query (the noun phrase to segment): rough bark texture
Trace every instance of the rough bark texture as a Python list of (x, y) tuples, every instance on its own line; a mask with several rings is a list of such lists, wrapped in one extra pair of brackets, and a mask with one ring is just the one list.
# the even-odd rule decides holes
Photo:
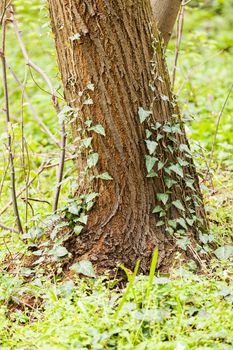
[[(169, 268), (172, 257), (177, 250), (174, 238), (166, 233), (164, 227), (158, 227), (159, 216), (151, 212), (158, 203), (155, 194), (164, 192), (164, 182), (162, 170), (157, 171), (157, 177), (148, 178), (145, 163), (145, 156), (148, 152), (145, 143), (145, 131), (149, 126), (148, 120), (140, 125), (138, 115), (138, 107), (153, 111), (150, 122), (163, 124), (178, 118), (178, 111), (170, 90), (170, 85), (162, 50), (158, 41), (158, 34), (153, 26), (153, 15), (149, 0), (49, 0), (49, 7), (61, 74), (67, 103), (79, 109), (73, 125), (73, 129), (77, 150), (80, 143), (80, 139), (88, 134), (93, 137), (93, 150), (99, 154), (97, 169), (98, 173), (107, 172), (113, 177), (112, 181), (97, 180), (91, 181), (84, 177), (78, 183), (78, 193), (95, 191), (99, 193), (98, 200), (91, 212), (84, 232), (74, 237), (69, 246), (76, 259), (89, 259), (95, 263), (99, 270), (112, 268), (119, 261), (132, 269), (137, 259), (141, 259), (141, 271), (145, 272), (149, 270), (151, 255), (155, 247), (159, 247), (159, 268)], [(170, 195), (170, 201), (179, 198), (185, 207), (192, 207), (198, 217), (206, 218), (202, 205), (196, 208), (191, 198), (188, 206), (184, 199), (193, 195), (193, 190), (185, 187), (183, 180), (180, 177)], [(84, 131), (86, 127), (84, 123), (87, 119), (92, 119), (93, 125), (100, 124), (105, 128), (106, 136)], [(166, 151), (166, 138), (160, 140), (157, 157), (165, 162), (174, 156)], [(193, 165), (185, 166), (184, 172), (195, 178), (194, 186), (199, 196), (198, 180)], [(85, 167), (86, 152), (83, 152), (78, 161), (80, 180)], [(185, 135), (176, 135), (177, 143), (187, 144)], [(175, 207), (169, 210), (169, 217), (176, 217), (180, 214)], [(189, 230), (190, 237), (195, 241), (195, 227)], [(90, 82), (95, 86), (94, 92), (85, 88)], [(90, 96), (93, 102), (91, 105), (84, 102)], [(156, 50), (152, 49), (152, 40), (155, 44)], [(174, 152), (179, 155), (178, 147)]]
[(153, 11), (157, 24), (159, 30), (164, 41), (164, 45), (166, 46), (171, 36), (174, 25), (181, 5), (182, 0), (151, 0), (151, 3)]

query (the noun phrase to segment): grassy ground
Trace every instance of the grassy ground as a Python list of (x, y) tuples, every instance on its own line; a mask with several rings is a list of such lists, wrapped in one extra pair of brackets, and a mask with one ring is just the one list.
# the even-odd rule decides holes
[[(0, 272), (0, 349), (131, 349), (144, 350), (233, 349), (233, 318), (232, 313), (233, 291), (232, 277), (233, 273), (232, 247), (233, 229), (232, 199), (233, 189), (233, 149), (232, 136), (233, 98), (229, 99), (220, 120), (219, 128), (216, 129), (217, 119), (232, 82), (232, 58), (233, 50), (232, 29), (233, 23), (231, 12), (232, 1), (205, 1), (201, 8), (191, 6), (186, 10), (184, 33), (181, 48), (175, 88), (184, 118), (192, 119), (186, 123), (198, 167), (202, 177), (202, 185), (211, 226), (208, 234), (202, 241), (214, 240), (219, 248), (205, 276), (195, 274), (195, 267), (191, 264), (176, 269), (168, 276), (146, 277), (140, 276), (134, 279), (130, 273), (128, 286), (121, 292), (107, 278), (89, 279), (68, 278), (62, 282), (50, 273), (50, 280), (41, 268), (30, 282), (25, 282), (24, 277), (30, 275), (30, 271), (21, 267), (19, 262), (14, 274), (5, 272), (3, 263)], [(17, 176), (17, 187), (21, 189), (25, 185), (22, 167), (23, 161), (27, 162), (27, 158), (23, 153), (20, 120), (24, 120), (24, 134), (28, 147), (30, 170), (27, 175), (33, 178), (44, 160), (51, 159), (52, 164), (58, 161), (58, 149), (36, 123), (20, 89), (9, 74), (10, 105), (14, 132)], [(31, 0), (15, 0), (23, 37), (31, 59), (43, 68), (58, 89), (59, 85), (53, 42), (49, 28), (45, 1)], [(22, 81), (26, 81), (26, 90), (37, 112), (55, 135), (59, 138), (57, 117), (50, 102), (50, 95), (44, 92), (47, 88), (39, 76), (26, 68), (12, 29), (9, 29), (7, 41), (7, 60)], [(36, 179), (30, 189), (30, 197), (51, 201), (55, 179), (55, 168), (48, 168)], [(16, 235), (0, 229), (0, 258), (2, 262), (6, 254), (25, 253), (25, 246)], [(29, 207), (28, 228), (39, 224), (52, 209), (47, 203), (33, 202), (33, 214)], [(65, 179), (61, 202), (63, 206), (72, 187), (75, 174), (72, 162), (66, 162)], [(1, 132), (0, 182), (2, 182), (7, 163), (7, 154), (5, 146), (5, 133)], [(7, 174), (0, 195), (0, 207), (3, 208), (9, 199), (9, 179)], [(175, 44), (173, 39), (166, 53), (171, 72), (173, 67)], [(0, 222), (10, 226), (15, 225), (11, 208), (1, 218)], [(21, 194), (19, 203), (21, 215), (26, 219), (26, 211)], [(209, 163), (215, 133), (218, 137), (213, 152), (213, 161)], [(3, 105), (3, 91), (0, 85), (0, 104)], [(212, 180), (204, 181), (210, 165), (209, 171)], [(0, 129), (4, 130), (4, 118), (0, 119)]]

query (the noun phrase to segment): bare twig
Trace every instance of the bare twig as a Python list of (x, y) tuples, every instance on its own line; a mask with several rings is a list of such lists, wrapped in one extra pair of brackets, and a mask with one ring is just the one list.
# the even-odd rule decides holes
[[(37, 113), (33, 105), (30, 100), (29, 96), (27, 94), (25, 90), (24, 92), (24, 96), (31, 111), (34, 118), (41, 127), (45, 133), (49, 136), (56, 145), (60, 148), (60, 146), (59, 142), (49, 129), (44, 123), (40, 117)], [(11, 73), (15, 80), (23, 91), (24, 88), (23, 85), (20, 81), (15, 73), (9, 64), (7, 64), (8, 67)]]
[(7, 20), (5, 16), (2, 22), (2, 45), (0, 55), (2, 63), (3, 81), (4, 90), (5, 104), (6, 123), (7, 129), (8, 147), (9, 155), (9, 159), (11, 171), (11, 184), (12, 200), (14, 212), (16, 218), (18, 229), (20, 233), (23, 233), (23, 230), (19, 213), (18, 209), (16, 193), (15, 181), (15, 177), (14, 158), (12, 148), (12, 140), (10, 127), (10, 123), (9, 100), (8, 95), (7, 72), (6, 67), (5, 52), (5, 48), (6, 30)]
[(57, 173), (57, 183), (54, 197), (53, 202), (53, 209), (52, 209), (54, 213), (57, 211), (58, 207), (59, 195), (60, 195), (61, 187), (62, 184), (61, 184), (63, 176), (65, 160), (66, 150), (66, 134), (65, 125), (63, 121), (61, 124), (61, 131), (60, 129), (61, 137), (61, 141), (62, 143), (60, 157), (59, 165)]
[(177, 33), (176, 48), (174, 65), (172, 75), (172, 87), (174, 88), (175, 81), (176, 75), (177, 66), (180, 49), (181, 42), (183, 30), (184, 18), (185, 6), (186, 2), (182, 1), (182, 5), (180, 9), (177, 25)]
[[(44, 170), (56, 167), (60, 165), (60, 162), (54, 163), (55, 164), (50, 164), (50, 161), (46, 161), (48, 162), (43, 163), (40, 167), (38, 171), (34, 177), (28, 182), (28, 186), (30, 186), (38, 177)], [(12, 200), (10, 200), (0, 211), (0, 217), (12, 204)], [(17, 192), (16, 196), (17, 198), (26, 190), (26, 186), (25, 185), (22, 189)], [(67, 161), (73, 160), (77, 158), (77, 156), (76, 155), (69, 158), (65, 159), (65, 163)]]
[[(43, 70), (33, 62), (30, 59), (23, 41), (21, 35), (13, 10), (12, 11), (13, 23), (16, 35), (22, 52), (25, 59), (26, 64), (37, 72), (43, 79), (49, 87), (52, 98), (52, 102), (57, 114), (60, 112), (60, 109), (57, 97), (55, 93), (55, 90), (49, 78)], [(61, 185), (64, 169), (66, 149), (66, 135), (65, 124), (63, 120), (61, 123), (60, 132), (61, 142), (60, 140), (61, 146), (60, 161), (57, 173), (57, 183), (54, 196), (53, 205), (53, 212), (57, 212), (59, 198), (61, 189)]]
[[(47, 166), (49, 163), (49, 161), (44, 164), (42, 164), (35, 176), (28, 182), (27, 186), (30, 186), (37, 178), (46, 168), (46, 164)], [(12, 199), (5, 205), (6, 206), (1, 209), (0, 214), (1, 215), (11, 206), (13, 202)], [(16, 197), (17, 198), (26, 190), (26, 186), (25, 185), (22, 189), (17, 192)]]
[(211, 153), (209, 159), (208, 167), (206, 175), (206, 179), (207, 178), (209, 173), (213, 158), (214, 150), (216, 145), (217, 137), (219, 129), (220, 122), (225, 108), (229, 99), (230, 96), (233, 89), (233, 84), (232, 84), (229, 89), (226, 97), (223, 104), (218, 116), (216, 125), (214, 137), (212, 145)]
[(19, 231), (13, 228), (8, 226), (1, 223), (0, 222), (0, 227), (5, 230), (17, 233), (19, 233)]

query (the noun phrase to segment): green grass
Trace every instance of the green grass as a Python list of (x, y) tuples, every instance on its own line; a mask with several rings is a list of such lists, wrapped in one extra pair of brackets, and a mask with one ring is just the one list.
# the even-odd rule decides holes
[[(170, 275), (153, 277), (153, 272), (156, 262), (154, 258), (149, 277), (131, 275), (128, 271), (129, 284), (122, 290), (118, 289), (117, 282), (109, 281), (106, 276), (98, 279), (68, 277), (63, 282), (51, 272), (49, 279), (44, 270), (39, 268), (36, 277), (29, 282), (23, 278), (29, 271), (21, 268), (19, 260), (14, 273), (6, 272), (7, 263), (2, 261), (7, 254), (29, 253), (17, 235), (0, 229), (0, 259), (2, 263), (0, 271), (0, 349), (123, 349), (150, 350), (233, 349), (233, 318), (232, 313), (233, 291), (233, 255), (222, 261), (213, 258), (205, 276), (195, 274), (195, 267), (192, 263), (172, 270)], [(204, 240), (213, 240), (218, 247), (232, 246), (233, 232), (233, 181), (232, 177), (233, 163), (233, 98), (230, 98), (221, 118), (211, 169), (212, 181), (204, 181), (215, 132), (217, 119), (232, 81), (232, 57), (233, 53), (232, 30), (232, 1), (206, 0), (201, 8), (191, 7), (187, 8), (175, 88), (184, 117), (193, 118), (187, 124), (187, 129), (200, 173), (202, 177), (201, 183), (205, 197), (206, 207), (210, 221), (210, 230)], [(10, 108), (14, 130), (16, 161), (17, 189), (24, 186), (22, 167), (21, 136), (20, 122), (23, 114), (25, 125), (25, 134), (30, 156), (30, 178), (34, 177), (42, 162), (48, 158), (56, 164), (59, 156), (58, 149), (36, 124), (26, 103), (22, 99), (22, 93), (9, 73)], [(55, 86), (61, 90), (52, 35), (50, 31), (45, 2), (37, 0), (14, 0), (24, 40), (31, 59), (47, 73)], [(37, 112), (56, 137), (59, 137), (57, 117), (50, 102), (50, 96), (42, 90), (48, 88), (35, 72), (32, 77), (26, 68), (12, 29), (9, 28), (7, 40), (7, 59), (22, 82), (27, 75), (26, 90)], [(30, 197), (51, 201), (55, 183), (55, 168), (44, 170), (30, 188)], [(52, 210), (46, 203), (33, 202), (34, 215), (29, 211), (28, 227), (41, 223)], [(60, 206), (66, 204), (67, 194), (72, 191), (75, 168), (72, 162), (67, 162), (65, 170), (66, 183), (63, 188)], [(0, 121), (1, 136), (0, 145), (3, 156), (0, 160), (0, 182), (6, 166), (5, 129), (3, 112)], [(9, 174), (7, 174), (0, 197), (0, 208), (9, 201)], [(175, 43), (173, 39), (166, 53), (170, 70), (173, 66)], [(11, 226), (15, 224), (12, 208), (1, 217), (1, 222)], [(25, 205), (21, 195), (19, 201), (21, 215), (25, 220)], [(3, 90), (0, 84), (0, 105), (3, 106)], [(173, 265), (179, 265), (180, 258), (178, 254)], [(197, 3), (193, 0), (190, 5)], [(40, 87), (36, 86), (34, 79)]]

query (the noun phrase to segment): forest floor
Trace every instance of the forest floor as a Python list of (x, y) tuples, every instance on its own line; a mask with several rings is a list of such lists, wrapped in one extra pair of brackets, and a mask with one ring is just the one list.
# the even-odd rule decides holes
[[(175, 91), (179, 100), (183, 117), (187, 122), (187, 130), (199, 172), (210, 226), (209, 234), (203, 235), (202, 240), (208, 251), (208, 244), (214, 242), (216, 246), (210, 265), (204, 275), (196, 274), (196, 265), (191, 263), (172, 270), (169, 275), (139, 276), (128, 275), (129, 282), (123, 290), (117, 287), (119, 281), (110, 281), (107, 276), (96, 278), (80, 278), (76, 276), (62, 280), (51, 270), (48, 277), (48, 269), (38, 268), (35, 277), (31, 276), (31, 269), (23, 268), (17, 256), (33, 254), (15, 232), (11, 233), (0, 228), (0, 349), (36, 349), (45, 350), (65, 349), (174, 350), (205, 349), (233, 350), (233, 344), (233, 213), (232, 209), (233, 203), (233, 101), (232, 94), (223, 110), (223, 106), (232, 84), (233, 24), (231, 8), (233, 2), (209, 1), (210, 5), (206, 7), (187, 7), (184, 29), (176, 75)], [(35, 178), (30, 189), (30, 196), (37, 199), (25, 211), (24, 192), (19, 198), (19, 209), (24, 221), (28, 220), (28, 228), (39, 227), (51, 209), (48, 203), (53, 195), (56, 174), (53, 166), (45, 168), (38, 177), (38, 170), (43, 162), (50, 160), (50, 164), (56, 164), (59, 156), (58, 149), (52, 140), (37, 126), (25, 95), (9, 73), (9, 95), (15, 146), (17, 182), (17, 189), (25, 187), (25, 177), (22, 172), (22, 163), (30, 164), (30, 170), (25, 172), (29, 179)], [(22, 35), (31, 59), (45, 70), (55, 87), (59, 89), (58, 74), (53, 39), (50, 32), (45, 1), (33, 0), (15, 0), (17, 15), (22, 31)], [(55, 136), (59, 139), (57, 116), (53, 109), (47, 89), (41, 77), (27, 68), (12, 29), (9, 29), (7, 40), (7, 60), (20, 80), (26, 82), (26, 91), (36, 111)], [(0, 214), (9, 202), (10, 181), (5, 171), (7, 167), (7, 154), (5, 144), (6, 135), (4, 131), (0, 137), (2, 157), (0, 161)], [(67, 161), (60, 205), (64, 206), (67, 200), (67, 193), (72, 192), (76, 179), (72, 161)], [(8, 207), (1, 217), (0, 222), (9, 226), (15, 225), (12, 209)], [(170, 70), (172, 75), (175, 47), (175, 36), (170, 44), (166, 54)], [(24, 123), (25, 152), (22, 151), (22, 119)], [(9, 271), (7, 264), (16, 261), (14, 271)], [(0, 86), (0, 104), (3, 105), (3, 92)], [(0, 130), (5, 130), (4, 122), (1, 117)], [(33, 234), (40, 234), (34, 228)], [(69, 145), (69, 153), (73, 151)], [(178, 255), (175, 266), (179, 260)]]

